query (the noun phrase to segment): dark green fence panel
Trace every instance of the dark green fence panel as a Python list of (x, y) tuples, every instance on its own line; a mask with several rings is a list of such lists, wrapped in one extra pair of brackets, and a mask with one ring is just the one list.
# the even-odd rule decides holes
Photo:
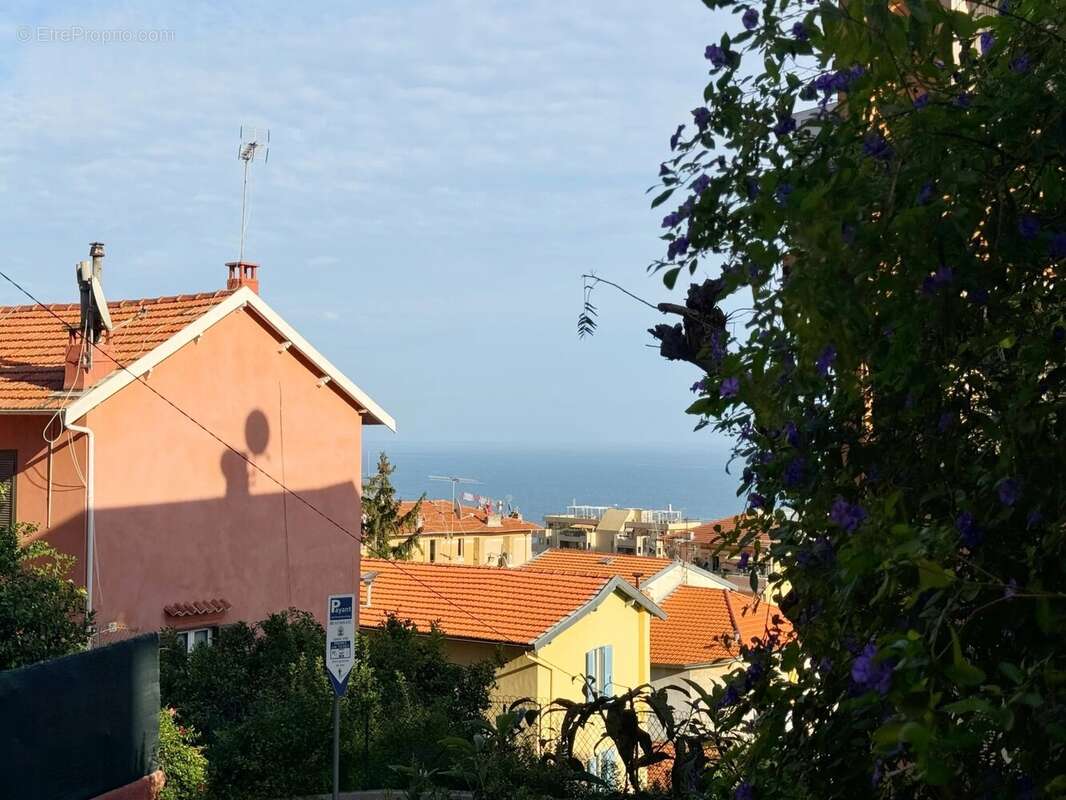
[(132, 782), (151, 772), (158, 740), (159, 684), (158, 634), (150, 634), (86, 652), (0, 673), (0, 798), (31, 798), (43, 800), (85, 800)]

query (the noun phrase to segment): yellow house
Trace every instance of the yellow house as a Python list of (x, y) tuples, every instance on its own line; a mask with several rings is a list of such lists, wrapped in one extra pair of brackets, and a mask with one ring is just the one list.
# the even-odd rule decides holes
[[(412, 555), (415, 561), (432, 563), (507, 566), (519, 566), (531, 559), (533, 536), (541, 531), (541, 527), (520, 517), (493, 513), (485, 509), (454, 504), (449, 500), (423, 500), (418, 526), (419, 544)], [(404, 515), (414, 506), (414, 502), (403, 502), (399, 512)]]
[[(664, 611), (667, 616), (651, 620), (651, 685), (656, 688), (684, 685), (684, 680), (691, 680), (708, 690), (742, 663), (740, 647), (764, 641), (775, 634), (782, 641), (792, 635), (792, 627), (776, 606), (741, 590), (726, 576), (709, 571), (687, 561), (569, 549), (549, 549), (537, 556), (522, 569), (604, 577), (616, 576), (628, 579)], [(676, 712), (684, 711), (687, 701), (683, 694), (671, 692), (668, 696)]]
[[(544, 706), (558, 698), (581, 701), (588, 691), (615, 694), (651, 681), (650, 649), (651, 621), (666, 619), (661, 608), (620, 576), (573, 575), (473, 566), (391, 561), (363, 558), (359, 616), (360, 628), (377, 628), (390, 614), (426, 630), (435, 624), (444, 635), (449, 655), (457, 664), (500, 658), (493, 698), (500, 706), (526, 697)], [(590, 732), (588, 748), (596, 747), (599, 736)], [(585, 675), (592, 685), (586, 688)]]

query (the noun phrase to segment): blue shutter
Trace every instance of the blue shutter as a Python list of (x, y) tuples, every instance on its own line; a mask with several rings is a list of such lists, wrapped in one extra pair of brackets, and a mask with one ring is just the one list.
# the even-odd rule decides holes
[(603, 647), (603, 661), (604, 665), (603, 678), (603, 686), (600, 692), (604, 695), (610, 696), (614, 694), (613, 677), (613, 646), (607, 645)]
[(586, 701), (590, 701), (594, 699), (596, 690), (599, 688), (596, 684), (596, 650), (592, 650), (585, 653), (585, 674), (592, 684), (586, 682), (584, 690)]

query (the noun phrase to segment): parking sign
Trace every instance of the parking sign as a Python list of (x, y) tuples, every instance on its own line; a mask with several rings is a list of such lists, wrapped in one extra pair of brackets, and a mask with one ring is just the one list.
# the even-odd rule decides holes
[(327, 608), (326, 665), (335, 694), (339, 697), (345, 693), (349, 675), (354, 663), (354, 606), (355, 600), (353, 594), (329, 595)]

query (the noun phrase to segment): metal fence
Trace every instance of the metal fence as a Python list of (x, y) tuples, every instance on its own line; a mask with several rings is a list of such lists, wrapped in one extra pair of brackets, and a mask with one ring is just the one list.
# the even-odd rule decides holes
[[(496, 696), (485, 714), (490, 721), (495, 721), (498, 716), (516, 708), (538, 711), (534, 723), (521, 731), (518, 739), (540, 754), (558, 751), (560, 745), (561, 729), (566, 709), (546, 699), (539, 699)], [(585, 764), (614, 747), (611, 741), (605, 737), (602, 719), (594, 715), (578, 732), (575, 738), (573, 752)], [(641, 728), (650, 734), (653, 742), (662, 742), (666, 740), (666, 731), (658, 717), (649, 709), (638, 706), (637, 710)]]

